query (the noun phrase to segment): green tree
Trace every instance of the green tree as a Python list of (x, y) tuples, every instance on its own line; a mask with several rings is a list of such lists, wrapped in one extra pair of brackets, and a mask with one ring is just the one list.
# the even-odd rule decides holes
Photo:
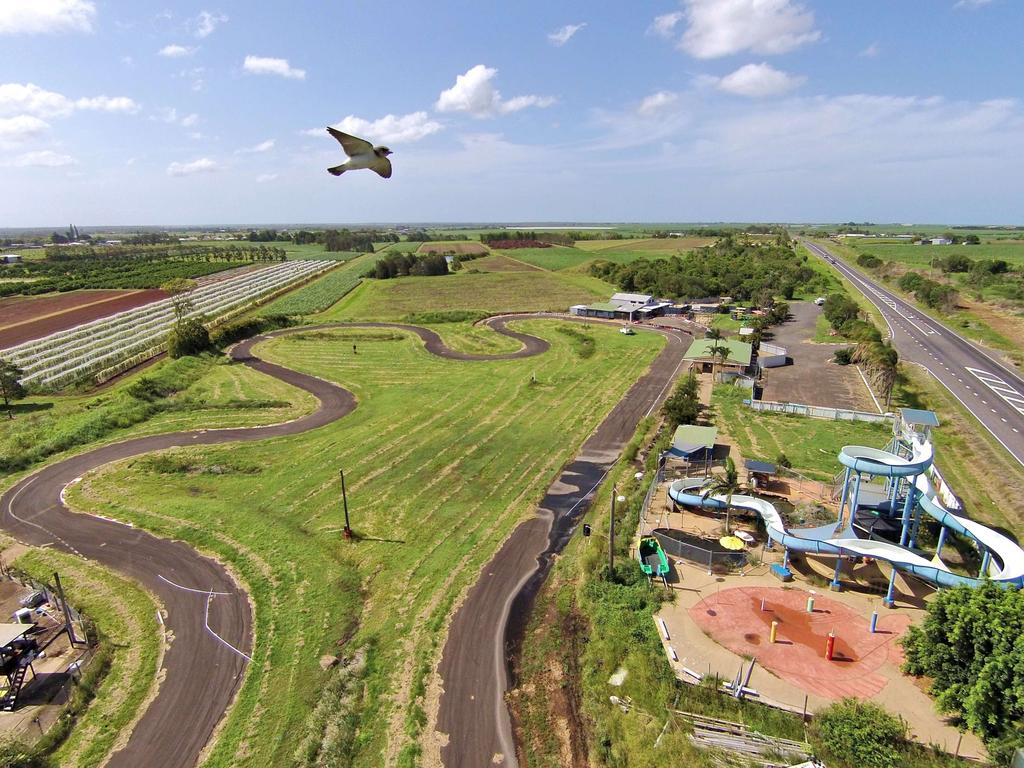
[(671, 396), (666, 401), (663, 408), (671, 430), (682, 424), (695, 424), (700, 413), (701, 404), (699, 394), (699, 382), (692, 371), (679, 382)]
[(726, 458), (724, 474), (719, 476), (714, 476), (710, 484), (705, 488), (704, 496), (717, 495), (726, 496), (726, 536), (731, 533), (730, 518), (733, 495), (742, 489), (737, 468), (731, 456)]
[(970, 729), (984, 739), (987, 745), (998, 745), (1003, 756), (1008, 755), (1014, 746), (1024, 746), (1020, 723), (1024, 720), (1024, 590), (1003, 588), (987, 580), (978, 588), (962, 586), (940, 591), (928, 605), (927, 615), (921, 624), (911, 627), (903, 642), (906, 656), (904, 670), (913, 675), (929, 677), (939, 711), (959, 714)]
[(26, 390), (19, 380), (24, 376), (24, 372), (16, 365), (8, 361), (0, 359), (0, 396), (3, 400), (10, 419), (14, 418), (11, 403), (26, 396)]
[(827, 765), (839, 768), (895, 768), (900, 762), (901, 748), (905, 746), (906, 728), (904, 723), (875, 703), (848, 698), (831, 705), (816, 715), (809, 729), (810, 741), (818, 757), (823, 759)]

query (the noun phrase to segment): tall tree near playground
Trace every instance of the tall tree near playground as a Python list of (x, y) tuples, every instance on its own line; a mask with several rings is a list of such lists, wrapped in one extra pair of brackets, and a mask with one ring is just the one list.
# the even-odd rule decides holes
[(664, 411), (672, 430), (681, 425), (689, 425), (696, 424), (701, 405), (699, 393), (699, 386), (695, 375), (692, 371), (677, 384), (674, 391), (664, 404)]
[(737, 468), (731, 456), (726, 458), (724, 475), (715, 476), (704, 492), (705, 498), (712, 495), (726, 496), (726, 535), (731, 534), (731, 509), (733, 495), (742, 489)]
[(8, 361), (0, 359), (0, 394), (10, 419), (14, 419), (12, 401), (24, 398), (27, 393), (20, 381), (25, 373), (16, 365)]
[(927, 614), (923, 622), (910, 628), (903, 642), (906, 659), (904, 670), (911, 675), (930, 677), (930, 687), (940, 711), (959, 715), (970, 729), (982, 738), (994, 763), (1008, 765), (1015, 748), (1024, 748), (1024, 733), (1021, 728), (1024, 717), (1024, 589), (1005, 589), (989, 580), (976, 588), (962, 586), (940, 591), (928, 605)]

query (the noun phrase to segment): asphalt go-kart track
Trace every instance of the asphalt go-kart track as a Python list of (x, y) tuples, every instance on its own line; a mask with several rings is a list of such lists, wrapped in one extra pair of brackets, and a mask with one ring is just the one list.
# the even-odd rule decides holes
[[(64, 490), (87, 473), (112, 462), (174, 447), (265, 440), (302, 433), (334, 422), (356, 409), (356, 397), (339, 385), (262, 360), (252, 353), (253, 345), (275, 335), (338, 327), (386, 327), (418, 334), (428, 352), (450, 359), (466, 361), (523, 358), (547, 352), (547, 341), (506, 327), (510, 320), (551, 316), (545, 314), (489, 318), (487, 326), (522, 343), (518, 351), (499, 355), (474, 355), (450, 349), (436, 333), (416, 326), (387, 323), (333, 324), (293, 328), (240, 342), (229, 352), (234, 360), (312, 394), (320, 402), (317, 411), (293, 421), (263, 427), (185, 431), (116, 442), (52, 464), (23, 478), (0, 498), (0, 527), (23, 543), (60, 549), (100, 563), (132, 578), (158, 598), (163, 608), (160, 618), (167, 641), (160, 686), (123, 747), (107, 763), (113, 768), (145, 765), (154, 768), (182, 768), (195, 765), (242, 684), (253, 643), (253, 608), (248, 596), (220, 564), (179, 541), (169, 541), (116, 521), (70, 511), (63, 502)], [(507, 683), (507, 650), (517, 617), (522, 617), (547, 570), (551, 555), (565, 545), (601, 480), (631, 436), (639, 420), (662, 402), (681, 366), (685, 334), (679, 331), (648, 329), (666, 336), (666, 347), (582, 447), (577, 459), (568, 465), (541, 504), (537, 516), (521, 524), (488, 565), (451, 624), (441, 669), (445, 681), (438, 728), (449, 736), (443, 757), (447, 766), (485, 765), (499, 753), (507, 766), (516, 764), (510, 722), (503, 698)]]

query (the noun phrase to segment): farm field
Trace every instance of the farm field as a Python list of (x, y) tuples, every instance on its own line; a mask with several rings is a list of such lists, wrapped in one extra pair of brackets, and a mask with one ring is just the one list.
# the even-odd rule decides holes
[(294, 290), (269, 303), (260, 310), (260, 315), (267, 316), (278, 314), (293, 315), (306, 315), (326, 310), (358, 285), (364, 272), (373, 266), (377, 257), (375, 254), (359, 254), (345, 262), (343, 266), (337, 268), (305, 285)]
[(557, 271), (577, 266), (594, 258), (592, 255), (573, 248), (558, 246), (554, 246), (547, 248), (527, 248), (503, 249), (499, 251), (511, 258), (551, 271)]
[(739, 388), (719, 385), (714, 388), (712, 403), (718, 425), (726, 430), (736, 443), (744, 459), (755, 459), (774, 462), (780, 453), (786, 453), (794, 469), (812, 478), (823, 481), (830, 481), (840, 469), (837, 457), (843, 445), (862, 445), (879, 448), (883, 447), (891, 437), (891, 427), (887, 424), (873, 424), (865, 422), (841, 422), (809, 418), (800, 416), (753, 411), (743, 405), (744, 393)]
[(929, 267), (933, 260), (942, 259), (952, 255), (965, 255), (975, 260), (984, 259), (1002, 259), (1015, 266), (1024, 265), (1024, 241), (1012, 240), (986, 240), (978, 245), (950, 245), (946, 246), (924, 245), (914, 245), (910, 243), (896, 243), (889, 241), (865, 240), (847, 240), (846, 244), (857, 253), (870, 253), (884, 260), (893, 260), (916, 268)]
[(615, 289), (596, 279), (581, 275), (570, 278), (566, 275), (537, 272), (472, 273), (462, 272), (440, 277), (412, 277), (388, 280), (365, 280), (362, 285), (317, 319), (328, 320), (399, 320), (407, 316), (429, 312), (461, 312), (494, 314), (504, 312), (543, 311), (566, 311), (570, 305), (606, 299)]
[(471, 264), (466, 265), (465, 269), (473, 269), (483, 272), (526, 272), (539, 270), (540, 268), (499, 253), (491, 253), (490, 255), (473, 260)]
[[(248, 765), (313, 764), (302, 756), (316, 753), (325, 723), (345, 743), (354, 764), (413, 763), (428, 703), (423, 699), (453, 603), (519, 520), (527, 516), (556, 472), (656, 355), (664, 340), (654, 336), (624, 337), (609, 328), (591, 327), (596, 351), (582, 359), (555, 320), (516, 322), (515, 327), (550, 340), (551, 351), (532, 359), (472, 363), (444, 360), (425, 352), (418, 338), (388, 331), (350, 329), (299, 333), (265, 342), (256, 351), (270, 360), (344, 384), (355, 393), (360, 407), (341, 421), (305, 435), (231, 447), (183, 449), (127, 461), (87, 477), (69, 494), (72, 505), (143, 525), (159, 535), (178, 537), (227, 561), (247, 584), (256, 606), (254, 662), (207, 765)], [(323, 671), (317, 662), (323, 653), (352, 653), (356, 646), (367, 652), (366, 681), (357, 681), (358, 696), (344, 696), (329, 684), (338, 671)], [(353, 526), (362, 539), (349, 545), (340, 539), (341, 514), (336, 477), (339, 466), (345, 469)], [(349, 742), (345, 724), (359, 715), (359, 736)], [(310, 728), (310, 711), (326, 707), (325, 720)], [(216, 476), (204, 471), (215, 464), (222, 469)], [(359, 355), (345, 354), (357, 342)], [(277, 706), (265, 706), (272, 694)]]
[(0, 349), (4, 349), (85, 323), (145, 305), (169, 297), (166, 292), (154, 289), (137, 291), (78, 291), (52, 296), (0, 299)]
[(490, 252), (488, 248), (480, 242), (468, 241), (434, 241), (422, 243), (419, 247), (416, 252), (420, 254), (429, 254), (433, 253), (466, 255), (467, 254), (486, 254)]
[[(5, 356), (23, 371), (22, 384), (37, 390), (57, 389), (88, 380), (98, 384), (151, 358), (166, 348), (168, 333), (175, 321), (176, 311), (173, 299), (164, 299), (143, 307), (72, 328), (41, 340), (27, 342), (8, 350)], [(189, 305), (184, 317), (202, 317), (206, 323), (223, 319), (249, 310), (261, 301), (301, 281), (310, 279), (335, 265), (328, 261), (286, 261), (222, 281), (198, 287), (188, 293)]]
[(606, 240), (585, 240), (577, 241), (575, 245), (576, 249), (604, 254), (611, 252), (638, 253), (649, 253), (653, 255), (668, 255), (678, 252), (711, 245), (715, 242), (716, 238), (704, 237), (684, 237), (680, 238), (650, 238)]

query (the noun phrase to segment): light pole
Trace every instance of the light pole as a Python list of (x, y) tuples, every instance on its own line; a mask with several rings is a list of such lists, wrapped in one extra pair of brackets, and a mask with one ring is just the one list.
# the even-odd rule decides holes
[(353, 533), (350, 527), (349, 516), (347, 504), (347, 497), (344, 473), (343, 469), (339, 470), (340, 474), (345, 518), (344, 535), (346, 539), (353, 539)]

